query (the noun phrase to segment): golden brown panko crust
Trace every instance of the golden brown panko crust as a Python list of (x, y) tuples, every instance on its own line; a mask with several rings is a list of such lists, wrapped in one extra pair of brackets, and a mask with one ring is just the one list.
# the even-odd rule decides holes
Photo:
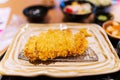
[(79, 29), (81, 30), (77, 33), (73, 34), (69, 29), (63, 30), (51, 30), (51, 29), (46, 32), (42, 32), (38, 35), (40, 36), (34, 36), (30, 37), (28, 41), (25, 46), (24, 51), (24, 55), (31, 61), (39, 60), (44, 61), (48, 61), (46, 60), (57, 58), (55, 57), (60, 57), (73, 56), (80, 55), (86, 50), (88, 46), (88, 42), (86, 38), (87, 36), (91, 36), (87, 33), (86, 29)]

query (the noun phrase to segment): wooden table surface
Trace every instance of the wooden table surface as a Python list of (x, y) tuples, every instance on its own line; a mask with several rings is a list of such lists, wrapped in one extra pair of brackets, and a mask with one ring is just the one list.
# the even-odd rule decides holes
[[(9, 1), (3, 4), (0, 4), (0, 8), (5, 7), (10, 7), (11, 8), (11, 12), (10, 17), (8, 21), (8, 25), (9, 24), (12, 17), (12, 15), (17, 14), (15, 15), (20, 15), (25, 21), (26, 19), (26, 18), (23, 14), (23, 9), (29, 6), (34, 5), (41, 5), (42, 4), (42, 0), (16, 0), (18, 1), (14, 0), (7, 0)], [(56, 8), (49, 10), (48, 15), (47, 13), (48, 18), (46, 19), (48, 19), (48, 23), (57, 23), (62, 22), (63, 17), (64, 17), (62, 12), (61, 11), (59, 7), (59, 3), (57, 3), (61, 0), (56, 0), (55, 2)], [(117, 5), (112, 6), (111, 13), (115, 14), (114, 15), (114, 20), (119, 21), (120, 21), (120, 3), (115, 4)]]
[[(15, 15), (20, 15), (22, 18), (26, 20), (26, 18), (23, 14), (23, 12), (24, 8), (25, 8), (32, 5), (41, 5), (42, 3), (42, 1), (40, 0), (16, 0), (18, 1), (14, 0), (9, 0), (9, 1), (3, 4), (0, 4), (0, 8), (5, 7), (10, 7), (11, 8), (11, 12), (10, 17), (8, 21), (8, 25), (9, 24), (12, 17), (12, 15), (17, 14)], [(63, 16), (63, 15), (60, 9), (58, 4), (59, 4), (56, 0), (55, 3), (56, 7), (54, 9), (50, 9), (47, 15), (49, 17), (47, 18), (49, 23), (55, 23), (62, 22)]]

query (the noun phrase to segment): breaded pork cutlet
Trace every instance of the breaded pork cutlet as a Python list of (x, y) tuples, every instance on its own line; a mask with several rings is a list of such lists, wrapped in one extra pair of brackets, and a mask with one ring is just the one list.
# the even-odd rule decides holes
[(30, 37), (25, 46), (24, 51), (24, 55), (31, 61), (39, 60), (44, 61), (50, 60), (58, 57), (63, 57), (72, 56), (81, 55), (86, 50), (88, 46), (88, 42), (86, 38), (86, 37), (90, 35), (87, 33), (86, 29), (80, 29), (80, 31), (74, 34), (73, 34), (71, 30), (68, 29), (64, 30), (53, 30), (51, 29), (46, 32), (41, 32), (38, 36), (34, 36)]

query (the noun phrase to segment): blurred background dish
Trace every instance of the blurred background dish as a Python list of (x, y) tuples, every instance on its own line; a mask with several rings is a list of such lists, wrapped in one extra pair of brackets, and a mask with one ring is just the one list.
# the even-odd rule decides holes
[(33, 5), (35, 6), (30, 6), (26, 8), (23, 10), (23, 14), (27, 17), (28, 21), (31, 22), (35, 23), (42, 22), (47, 14), (48, 10), (48, 7), (40, 5)]
[(80, 1), (76, 0), (73, 1), (69, 0), (64, 0), (66, 1), (62, 1), (60, 4), (60, 8), (61, 7), (63, 14), (64, 12), (64, 17), (70, 20), (74, 21), (78, 21), (82, 22), (83, 19), (87, 18), (93, 13), (94, 13), (96, 8), (91, 2), (87, 1), (82, 1), (84, 0)]
[(112, 0), (87, 0), (99, 7), (100, 6), (107, 6), (112, 4)]
[(114, 17), (111, 12), (112, 0), (87, 0), (89, 1), (95, 5), (96, 7), (96, 9), (94, 17), (94, 22), (100, 25), (101, 25), (105, 22), (109, 20), (112, 20)]
[(112, 0), (87, 0), (89, 1), (95, 5), (96, 5), (97, 8), (95, 9), (98, 11), (109, 12), (109, 9), (112, 4)]
[(116, 21), (105, 21), (107, 22), (103, 23), (103, 28), (106, 32), (107, 33), (110, 40), (113, 44), (113, 45), (115, 48), (117, 44), (120, 39), (120, 23)]
[(94, 18), (95, 22), (96, 23), (98, 24), (101, 25), (105, 22), (109, 20), (112, 20), (114, 17), (111, 13), (98, 11), (95, 13), (95, 18), (94, 16), (95, 20)]
[(98, 11), (101, 12), (99, 11), (109, 13), (110, 11), (111, 5), (106, 5), (108, 6), (97, 6), (96, 8), (96, 12)]

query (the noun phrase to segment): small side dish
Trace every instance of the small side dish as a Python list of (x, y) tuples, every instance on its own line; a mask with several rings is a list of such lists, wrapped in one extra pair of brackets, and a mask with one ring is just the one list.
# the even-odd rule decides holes
[(89, 16), (93, 14), (95, 12), (96, 8), (96, 6), (88, 1), (84, 0), (75, 0), (77, 1), (69, 0), (63, 0), (62, 2), (61, 0), (60, 6), (62, 11), (64, 15), (64, 19), (69, 21), (76, 22), (86, 22), (84, 20), (88, 18), (89, 18)]
[(107, 12), (97, 11), (95, 15), (95, 22), (100, 25), (101, 25), (105, 22), (109, 20), (112, 20), (114, 16), (110, 13)]
[(78, 14), (76, 15), (83, 14), (87, 14), (91, 12), (92, 8), (92, 6), (88, 3), (83, 3), (81, 4), (77, 2), (72, 2), (71, 5), (67, 5), (64, 9), (65, 12), (72, 14)]
[(44, 20), (45, 16), (46, 16), (48, 11), (48, 7), (41, 5), (32, 5), (34, 6), (30, 6), (24, 9), (23, 12), (23, 13), (27, 18), (29, 22), (38, 23)]
[(109, 21), (107, 22), (103, 25), (105, 30), (108, 34), (109, 35), (114, 37), (120, 39), (120, 23), (115, 21)]
[(46, 32), (41, 32), (38, 36), (34, 36), (30, 37), (25, 46), (24, 51), (24, 55), (28, 58), (30, 62), (39, 61), (37, 60), (44, 61), (45, 61), (60, 57), (75, 56), (83, 54), (84, 52), (88, 47), (88, 42), (86, 38), (87, 37), (91, 35), (87, 33), (86, 29), (82, 28), (84, 29), (80, 29), (80, 31), (74, 34), (69, 29), (63, 30), (54, 30), (50, 29)]
[(87, 0), (89, 1), (97, 6), (107, 6), (112, 4), (112, 0)]

